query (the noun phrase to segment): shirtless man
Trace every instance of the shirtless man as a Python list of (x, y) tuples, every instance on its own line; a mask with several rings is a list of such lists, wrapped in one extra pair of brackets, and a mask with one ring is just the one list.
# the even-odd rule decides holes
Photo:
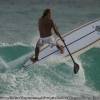
[(51, 13), (50, 9), (45, 9), (42, 16), (39, 20), (39, 26), (40, 38), (37, 43), (36, 45), (35, 52), (35, 58), (31, 58), (32, 61), (34, 62), (38, 61), (38, 58), (41, 45), (42, 47), (44, 44), (48, 44), (52, 46), (56, 45), (56, 46), (60, 51), (61, 54), (65, 53), (64, 52), (64, 47), (61, 45), (57, 43), (56, 44), (56, 40), (55, 42), (53, 36), (52, 38), (52, 34), (51, 30), (53, 29), (55, 33), (58, 37), (60, 37), (61, 40), (63, 41), (63, 40), (60, 35), (55, 26), (52, 19), (51, 18)]

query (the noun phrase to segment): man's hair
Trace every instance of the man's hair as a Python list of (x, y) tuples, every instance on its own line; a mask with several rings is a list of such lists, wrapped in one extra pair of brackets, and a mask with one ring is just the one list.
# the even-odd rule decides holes
[(50, 9), (45, 9), (43, 13), (42, 18), (43, 18), (48, 15), (49, 12), (50, 14)]

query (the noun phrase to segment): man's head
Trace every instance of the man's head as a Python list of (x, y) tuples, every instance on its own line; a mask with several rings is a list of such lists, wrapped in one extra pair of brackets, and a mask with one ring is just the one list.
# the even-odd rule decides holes
[(45, 9), (43, 13), (42, 18), (46, 17), (51, 18), (51, 10), (49, 9)]

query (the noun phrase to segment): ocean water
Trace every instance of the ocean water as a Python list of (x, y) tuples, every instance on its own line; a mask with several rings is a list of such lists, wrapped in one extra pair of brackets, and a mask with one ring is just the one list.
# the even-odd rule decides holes
[[(66, 61), (66, 58), (61, 59), (63, 60), (52, 58), (54, 62), (50, 61), (45, 61), (45, 63), (40, 65), (31, 65), (30, 67), (26, 68), (23, 67), (23, 63), (24, 63), (29, 53), (33, 51), (34, 52), (35, 45), (37, 40), (39, 36), (38, 27), (38, 20), (42, 13), (45, 8), (51, 8), (52, 12), (52, 16), (54, 21), (57, 25), (57, 26), (62, 35), (63, 34), (89, 21), (96, 19), (100, 17), (100, 1), (98, 0), (83, 0), (85, 1), (79, 0), (33, 0), (0, 0), (0, 96), (50, 96), (48, 97), (55, 96), (53, 97), (60, 96), (83, 96), (89, 97), (96, 96), (100, 96), (100, 48), (98, 47), (93, 48), (82, 54), (77, 58), (74, 59), (81, 65), (79, 73), (75, 76), (72, 71), (73, 70), (73, 66), (72, 62), (68, 61)], [(81, 100), (87, 99), (85, 97)]]

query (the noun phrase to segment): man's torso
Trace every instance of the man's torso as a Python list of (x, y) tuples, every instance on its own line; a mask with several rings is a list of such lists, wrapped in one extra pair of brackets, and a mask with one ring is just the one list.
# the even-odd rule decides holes
[(52, 20), (44, 18), (40, 18), (39, 23), (39, 25), (40, 37), (45, 38), (43, 37), (48, 37), (52, 35), (51, 28), (52, 30)]

